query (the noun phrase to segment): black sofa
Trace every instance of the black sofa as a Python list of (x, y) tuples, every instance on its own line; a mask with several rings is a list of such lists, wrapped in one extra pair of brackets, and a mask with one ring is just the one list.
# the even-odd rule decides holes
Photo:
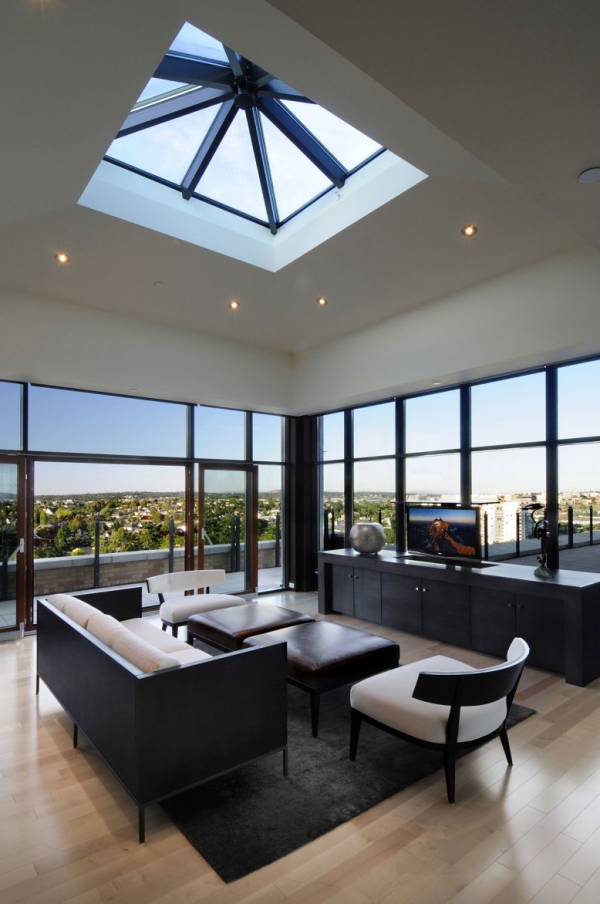
[[(37, 687), (41, 678), (74, 722), (74, 747), (80, 729), (139, 807), (139, 843), (145, 840), (145, 807), (270, 754), (283, 751), (283, 772), (287, 776), (287, 722), (286, 645), (243, 650), (157, 672), (145, 674), (43, 599), (38, 603), (37, 656)], [(141, 592), (138, 588), (77, 595), (88, 603), (122, 621), (142, 615)]]

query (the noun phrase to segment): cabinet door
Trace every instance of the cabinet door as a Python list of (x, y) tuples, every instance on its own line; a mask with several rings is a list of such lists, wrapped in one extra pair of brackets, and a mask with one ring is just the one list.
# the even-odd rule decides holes
[(516, 594), (516, 628), (517, 636), (522, 637), (530, 645), (530, 654), (527, 665), (561, 673), (565, 672), (565, 644), (564, 603), (560, 600)]
[(507, 591), (472, 588), (471, 593), (471, 641), (473, 649), (496, 656), (505, 657), (509, 646), (515, 636), (515, 625), (516, 611), (515, 594)]
[(354, 617), (381, 624), (381, 576), (380, 572), (354, 568)]
[(354, 572), (353, 568), (338, 565), (332, 566), (332, 611), (351, 616), (354, 616)]
[(421, 635), (423, 631), (423, 624), (421, 594), (421, 582), (414, 578), (384, 573), (381, 577), (382, 601), (382, 624), (406, 632)]
[(436, 581), (423, 581), (422, 590), (423, 620), (423, 634), (427, 637), (451, 644), (460, 646), (469, 647), (471, 643), (471, 621), (470, 588)]

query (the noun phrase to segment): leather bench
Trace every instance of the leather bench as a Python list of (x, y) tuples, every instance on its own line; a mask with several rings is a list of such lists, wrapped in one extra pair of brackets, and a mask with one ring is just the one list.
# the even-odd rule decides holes
[(196, 614), (187, 619), (187, 633), (188, 641), (192, 646), (195, 639), (206, 642), (219, 649), (228, 651), (241, 649), (245, 640), (252, 636), (298, 624), (314, 623), (314, 619), (310, 616), (269, 603), (247, 603), (244, 607), (224, 608)]
[(338, 687), (395, 668), (399, 665), (400, 648), (398, 644), (390, 640), (332, 622), (314, 621), (287, 627), (250, 637), (244, 641), (244, 647), (275, 644), (283, 641), (287, 642), (288, 682), (310, 693), (312, 735), (317, 738), (318, 731), (320, 694)]

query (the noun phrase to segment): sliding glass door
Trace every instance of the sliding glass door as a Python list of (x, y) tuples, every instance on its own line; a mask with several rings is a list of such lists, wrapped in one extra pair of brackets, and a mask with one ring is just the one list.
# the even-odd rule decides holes
[(226, 582), (210, 587), (211, 592), (232, 593), (255, 593), (258, 585), (258, 537), (257, 524), (258, 502), (258, 466), (229, 464), (227, 465), (198, 465), (198, 569), (220, 568), (226, 571)]

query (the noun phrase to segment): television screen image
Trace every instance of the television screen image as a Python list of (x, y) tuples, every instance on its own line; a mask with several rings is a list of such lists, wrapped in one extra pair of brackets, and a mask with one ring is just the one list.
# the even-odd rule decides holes
[(479, 529), (479, 513), (477, 508), (454, 508), (409, 506), (407, 511), (408, 551), (437, 557), (471, 559), (481, 559), (481, 545)]

